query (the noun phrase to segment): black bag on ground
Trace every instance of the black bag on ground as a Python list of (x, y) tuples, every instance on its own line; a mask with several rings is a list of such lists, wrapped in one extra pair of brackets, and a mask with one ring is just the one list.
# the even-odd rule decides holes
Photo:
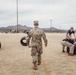
[(27, 46), (27, 43), (23, 41), (26, 40), (25, 37), (22, 37), (20, 41), (20, 42), (23, 46)]
[(0, 43), (0, 49), (1, 47), (1, 41)]
[(76, 44), (74, 44), (74, 53), (76, 56)]

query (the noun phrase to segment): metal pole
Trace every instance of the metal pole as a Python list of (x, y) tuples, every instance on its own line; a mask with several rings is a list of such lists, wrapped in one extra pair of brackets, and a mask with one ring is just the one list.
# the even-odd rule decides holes
[(52, 20), (50, 20), (50, 26), (52, 32)]
[(18, 0), (16, 0), (17, 5), (16, 3), (17, 7), (17, 33), (18, 31)]

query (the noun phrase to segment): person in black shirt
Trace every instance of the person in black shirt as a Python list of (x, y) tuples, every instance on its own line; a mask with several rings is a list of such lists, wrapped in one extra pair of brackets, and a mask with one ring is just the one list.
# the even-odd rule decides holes
[(70, 30), (69, 29), (66, 35), (66, 38), (71, 39), (72, 39), (71, 33), (72, 35), (73, 33), (75, 38), (75, 32), (73, 27), (71, 27)]

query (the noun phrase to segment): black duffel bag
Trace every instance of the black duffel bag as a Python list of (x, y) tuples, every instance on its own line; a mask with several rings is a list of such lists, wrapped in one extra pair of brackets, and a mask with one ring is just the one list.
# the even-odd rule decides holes
[(1, 47), (1, 41), (0, 43), (0, 49)]
[(76, 56), (76, 44), (74, 44), (74, 53)]

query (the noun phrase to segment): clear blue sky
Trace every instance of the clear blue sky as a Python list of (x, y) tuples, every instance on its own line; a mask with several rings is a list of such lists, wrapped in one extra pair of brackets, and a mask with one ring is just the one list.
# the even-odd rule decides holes
[[(76, 0), (18, 0), (19, 4), (18, 2), (19, 7), (18, 5), (19, 9), (19, 24), (25, 25), (33, 27), (33, 22), (34, 20), (38, 20), (40, 25), (40, 27), (44, 28), (48, 28), (51, 27), (51, 21), (49, 20), (52, 20), (52, 26), (63, 29), (69, 29), (71, 26), (76, 27)], [(1, 26), (5, 27), (11, 25), (16, 25), (16, 0), (0, 0), (0, 27), (3, 27)]]

